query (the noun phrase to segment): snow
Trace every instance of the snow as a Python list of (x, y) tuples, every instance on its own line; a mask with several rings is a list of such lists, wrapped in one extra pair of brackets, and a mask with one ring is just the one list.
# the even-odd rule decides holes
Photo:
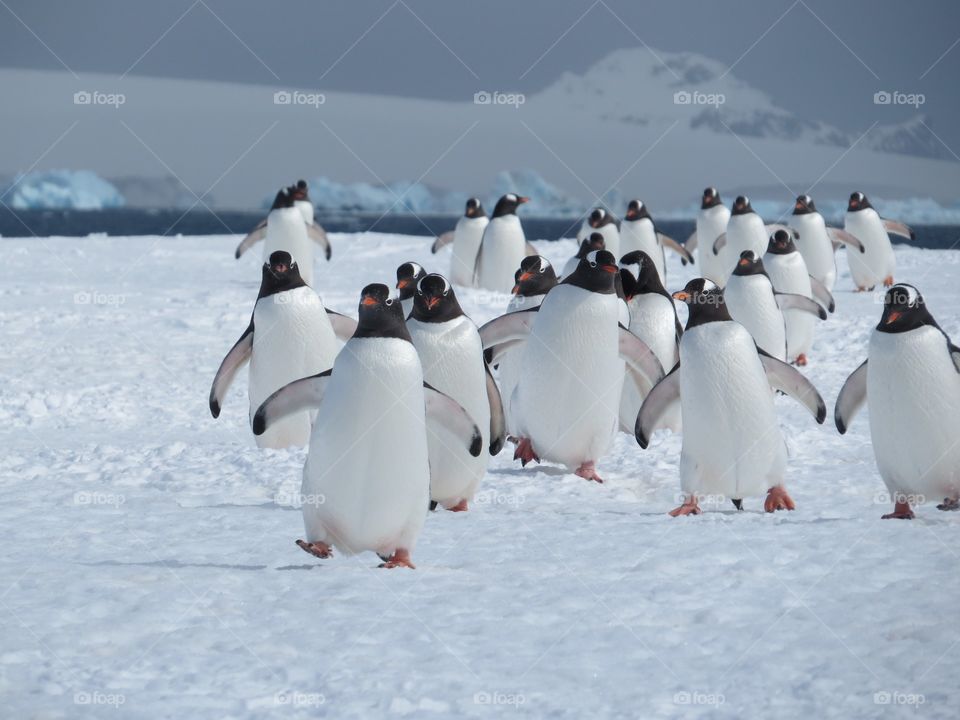
[(17, 176), (4, 191), (2, 195), (11, 199), (6, 203), (15, 209), (61, 209), (94, 210), (121, 207), (125, 204), (124, 198), (114, 185), (88, 170), (51, 170), (42, 172), (32, 172)]
[[(257, 258), (231, 259), (238, 237), (5, 238), (0, 284), (5, 379), (0, 404), (3, 438), (0, 519), (7, 535), (0, 565), (0, 694), (8, 717), (76, 718), (465, 717), (955, 718), (960, 694), (956, 684), (959, 515), (923, 506), (914, 522), (879, 520), (889, 508), (873, 461), (865, 413), (843, 438), (786, 398), (777, 401), (791, 453), (788, 485), (799, 509), (766, 516), (755, 499), (739, 514), (721, 505), (696, 518), (669, 519), (678, 491), (679, 437), (659, 432), (646, 452), (624, 434), (598, 466), (607, 484), (590, 484), (552, 465), (521, 469), (506, 452), (495, 458), (470, 513), (431, 513), (414, 555), (418, 570), (379, 571), (371, 554), (317, 562), (292, 544), (303, 532), (297, 500), (304, 451), (257, 451), (247, 425), (245, 377), (238, 380), (216, 422), (206, 409), (209, 386), (220, 360), (246, 326), (257, 290)], [(429, 255), (430, 238), (333, 234), (334, 262), (317, 262), (318, 285), (329, 307), (353, 314), (364, 283), (391, 280), (399, 263), (416, 258), (430, 270), (446, 271), (450, 251)], [(877, 294), (854, 295), (842, 252), (836, 314), (820, 327), (807, 372), (831, 407), (843, 380), (862, 360), (880, 309)], [(899, 279), (917, 284), (946, 332), (960, 338), (959, 252), (896, 247)], [(463, 290), (463, 307), (480, 323), (503, 311), (505, 297)], [(573, 253), (573, 240), (536, 244), (557, 264)], [(680, 287), (692, 271), (669, 256), (669, 288)]]

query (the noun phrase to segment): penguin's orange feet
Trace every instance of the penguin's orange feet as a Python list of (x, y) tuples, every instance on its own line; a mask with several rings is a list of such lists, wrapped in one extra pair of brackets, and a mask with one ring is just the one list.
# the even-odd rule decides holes
[(684, 501), (682, 505), (670, 511), (669, 516), (674, 517), (692, 515), (700, 515), (702, 512), (698, 505), (697, 497), (692, 497)]
[(795, 360), (795, 364), (798, 366), (806, 366), (808, 361), (805, 354), (800, 353)]
[(894, 512), (883, 515), (881, 519), (914, 519), (915, 516), (910, 507), (909, 502), (896, 501), (895, 503)]
[(452, 512), (464, 512), (468, 510), (468, 501), (465, 499), (461, 499), (457, 504), (447, 509)]
[(576, 475), (590, 481), (594, 481), (601, 484), (605, 481), (597, 474), (594, 461), (587, 461), (582, 464), (575, 472)]
[(888, 275), (883, 281), (884, 288), (885, 287), (890, 287), (894, 284), (894, 280), (892, 275)]
[(322, 559), (326, 559), (333, 556), (332, 548), (324, 542), (308, 542), (299, 539), (295, 541), (299, 547), (310, 554)]
[(385, 568), (390, 569), (400, 567), (415, 569), (415, 567), (411, 561), (409, 551), (405, 549), (397, 548), (394, 552), (394, 554), (378, 566), (381, 568)]
[(855, 291), (856, 293), (860, 293), (867, 292), (870, 288), (858, 286)]
[(783, 486), (774, 486), (768, 490), (768, 493), (764, 503), (764, 508), (765, 512), (772, 513), (779, 510), (795, 510), (795, 504)]
[(521, 438), (518, 443), (514, 455), (514, 460), (520, 459), (523, 467), (525, 467), (527, 463), (533, 461), (540, 462), (540, 458), (533, 449), (531, 441), (529, 438)]

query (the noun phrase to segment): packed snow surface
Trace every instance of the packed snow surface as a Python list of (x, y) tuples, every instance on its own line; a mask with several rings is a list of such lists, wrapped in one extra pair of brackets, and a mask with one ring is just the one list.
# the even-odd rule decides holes
[[(413, 556), (417, 570), (379, 570), (373, 554), (317, 561), (293, 545), (302, 532), (299, 491), (304, 450), (260, 451), (248, 428), (245, 374), (237, 380), (216, 422), (206, 409), (209, 387), (220, 360), (248, 324), (259, 281), (257, 253), (233, 260), (237, 237), (5, 238), (0, 282), (4, 364), (0, 515), (6, 538), (0, 562), (0, 714), (13, 718), (305, 718), (438, 717), (957, 718), (960, 515), (922, 506), (915, 521), (880, 520), (891, 508), (874, 464), (865, 412), (842, 438), (829, 423), (818, 427), (799, 405), (782, 397), (776, 401), (791, 455), (787, 484), (798, 510), (769, 516), (753, 498), (739, 514), (728, 504), (707, 504), (701, 517), (672, 519), (665, 513), (677, 504), (680, 437), (659, 432), (646, 452), (624, 434), (597, 466), (606, 484), (591, 484), (553, 465), (518, 467), (508, 449), (494, 460), (469, 513), (431, 513)], [(317, 261), (317, 287), (330, 308), (354, 315), (361, 286), (372, 281), (392, 282), (396, 265), (412, 259), (446, 273), (450, 251), (431, 257), (428, 237), (333, 234), (334, 262)], [(842, 252), (836, 314), (820, 326), (806, 372), (832, 407), (843, 380), (865, 357), (868, 335), (880, 316), (879, 294), (854, 295)], [(960, 338), (960, 252), (897, 248), (898, 280), (915, 283), (954, 342)], [(478, 324), (501, 313), (507, 298), (464, 289), (460, 301)], [(573, 253), (573, 241), (535, 244), (557, 265)], [(695, 270), (669, 257), (668, 288), (677, 290)]]

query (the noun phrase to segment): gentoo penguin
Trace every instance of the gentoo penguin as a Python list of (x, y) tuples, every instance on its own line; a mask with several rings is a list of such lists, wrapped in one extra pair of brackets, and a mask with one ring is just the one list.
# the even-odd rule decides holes
[(513, 285), (513, 274), (525, 256), (537, 254), (535, 249), (526, 241), (520, 219), (515, 213), (520, 205), (528, 202), (529, 198), (509, 193), (500, 198), (496, 204), (492, 218), (483, 231), (481, 243), (474, 264), (474, 285), (481, 288), (506, 294), (510, 292)]
[(797, 197), (791, 218), (790, 227), (796, 231), (796, 247), (805, 261), (809, 274), (823, 285), (831, 293), (835, 285), (836, 277), (835, 244), (845, 244), (863, 254), (864, 249), (860, 241), (844, 230), (826, 226), (824, 219), (816, 209), (812, 196), (805, 194)]
[[(679, 360), (679, 343), (682, 331), (673, 298), (664, 287), (654, 261), (643, 251), (633, 251), (620, 258), (620, 276), (630, 315), (629, 330), (647, 345), (654, 353), (665, 370), (672, 369)], [(634, 384), (626, 381), (621, 397), (620, 412), (621, 430), (633, 434), (636, 418), (643, 401)], [(675, 412), (668, 425), (675, 433), (680, 431), (679, 412)]]
[(754, 338), (759, 348), (778, 360), (785, 361), (787, 357), (786, 323), (784, 315), (787, 310), (795, 309), (826, 319), (827, 314), (823, 307), (808, 297), (791, 293), (782, 293), (773, 284), (766, 270), (763, 260), (754, 255), (753, 251), (746, 250), (741, 253), (739, 261), (724, 290), (725, 304), (732, 318), (743, 325)]
[(451, 258), (451, 280), (456, 284), (472, 288), (475, 262), (485, 228), (490, 222), (478, 197), (467, 200), (464, 214), (458, 221), (454, 229), (438, 237), (431, 248), (431, 253), (435, 254), (442, 248), (451, 243), (453, 247)]
[[(409, 332), (422, 364), (425, 382), (437, 390), (446, 394), (460, 404), (480, 427), (483, 443), (488, 446), (491, 455), (496, 455), (503, 446), (505, 430), (500, 393), (485, 361), (478, 328), (463, 312), (449, 282), (440, 274), (429, 274), (418, 281), (413, 310), (407, 321)], [(489, 458), (487, 452), (473, 457), (442, 429), (428, 428), (431, 501), (453, 511), (465, 511), (487, 469)]]
[(429, 503), (430, 483), (426, 427), (442, 428), (475, 458), (482, 452), (481, 432), (465, 410), (449, 397), (425, 384), (420, 359), (411, 341), (398, 299), (382, 284), (370, 284), (362, 290), (358, 326), (330, 370), (288, 384), (269, 397), (256, 412), (253, 431), (260, 434), (291, 413), (318, 408), (303, 474), (302, 496), (324, 498), (322, 503), (302, 503), (306, 540), (298, 540), (296, 545), (319, 558), (331, 557), (333, 546), (347, 554), (374, 551), (385, 561), (380, 567), (413, 567), (410, 556), (425, 519)]
[(915, 234), (903, 223), (882, 219), (862, 192), (855, 192), (850, 195), (843, 229), (861, 241), (864, 250), (862, 254), (852, 253), (848, 254), (848, 262), (857, 291), (870, 290), (881, 281), (887, 288), (893, 284), (893, 275), (895, 271), (895, 257), (888, 233), (892, 233), (912, 239)]
[(576, 238), (579, 244), (594, 232), (598, 232), (604, 237), (605, 248), (617, 258), (620, 253), (620, 227), (616, 218), (604, 208), (596, 206), (582, 223)]
[[(249, 409), (251, 421), (257, 408), (270, 394), (292, 381), (330, 367), (337, 354), (337, 336), (344, 340), (350, 337), (356, 325), (352, 319), (325, 309), (321, 300), (302, 278), (298, 266), (286, 251), (275, 251), (263, 266), (260, 290), (248, 327), (221, 363), (212, 385), (208, 405), (214, 418), (219, 416), (227, 391), (240, 368), (249, 361)], [(278, 448), (307, 445), (310, 433), (310, 417), (308, 412), (301, 412), (286, 418), (256, 439), (259, 447)]]
[[(239, 259), (244, 253), (259, 241), (264, 240), (264, 262), (273, 251), (282, 250), (289, 252), (301, 268), (301, 274), (308, 285), (312, 285), (313, 275), (313, 243), (318, 244), (324, 248), (325, 256), (329, 261), (331, 254), (331, 249), (325, 231), (312, 220), (313, 208), (306, 195), (306, 189), (297, 185), (281, 189), (276, 195), (268, 217), (257, 225), (241, 242), (235, 250), (235, 258)], [(307, 222), (308, 215), (312, 219)]]
[(757, 258), (762, 257), (767, 247), (769, 234), (760, 216), (753, 210), (749, 198), (741, 195), (735, 199), (730, 217), (728, 221), (726, 231), (717, 237), (713, 244), (713, 251), (716, 255), (725, 247), (727, 262), (725, 272), (729, 276), (744, 251), (751, 250)]
[(708, 187), (703, 192), (701, 207), (696, 219), (696, 228), (683, 246), (691, 253), (698, 248), (698, 258), (703, 275), (722, 288), (725, 284), (729, 273), (729, 263), (726, 258), (727, 252), (725, 248), (720, 248), (716, 254), (712, 250), (714, 242), (721, 234), (725, 233), (730, 215), (730, 210), (724, 206), (716, 188)]
[(579, 265), (581, 260), (587, 256), (590, 252), (606, 249), (604, 236), (598, 232), (594, 232), (582, 240), (575, 255), (568, 260), (564, 266), (561, 278), (565, 278), (574, 272)]
[[(834, 311), (834, 299), (824, 285), (809, 275), (803, 256), (796, 249), (792, 235), (788, 231), (778, 230), (770, 238), (767, 251), (763, 258), (763, 265), (770, 280), (778, 292), (798, 295), (814, 300), (830, 313)], [(792, 363), (803, 366), (807, 364), (807, 356), (813, 344), (815, 320), (820, 314), (793, 307), (782, 310), (786, 331), (787, 359)]]
[(666, 282), (665, 257), (665, 248), (669, 248), (680, 255), (684, 264), (694, 261), (692, 255), (672, 238), (658, 231), (644, 203), (637, 198), (629, 202), (626, 214), (620, 228), (620, 252), (625, 255), (635, 251), (643, 251), (653, 262), (661, 280)]
[(574, 272), (548, 293), (539, 308), (506, 314), (480, 328), (485, 349), (511, 341), (527, 339), (522, 351), (520, 378), (509, 404), (520, 436), (514, 457), (524, 463), (542, 458), (567, 466), (585, 479), (602, 482), (594, 465), (607, 449), (617, 429), (620, 396), (624, 378), (624, 360), (630, 369), (630, 377), (644, 395), (662, 374), (662, 367), (650, 348), (618, 323), (621, 302), (616, 294), (614, 278), (620, 272), (613, 254), (603, 250), (589, 253)]
[(668, 411), (679, 399), (683, 425), (680, 476), (684, 502), (669, 513), (673, 516), (699, 514), (698, 496), (710, 495), (728, 497), (739, 510), (744, 497), (766, 495), (764, 509), (768, 512), (795, 507), (784, 486), (787, 452), (777, 419), (771, 387), (795, 398), (822, 424), (826, 416), (826, 405), (813, 385), (794, 368), (763, 353), (743, 326), (731, 318), (724, 301), (724, 292), (709, 280), (695, 278), (673, 297), (689, 305), (689, 316), (680, 345), (680, 364), (649, 393), (636, 420), (636, 439), (646, 449), (653, 431), (661, 426)]
[(835, 422), (840, 433), (844, 434), (857, 411), (868, 401), (871, 439), (878, 469), (894, 503), (894, 510), (882, 518), (914, 518), (911, 506), (943, 498), (938, 510), (960, 510), (960, 445), (957, 441), (957, 429), (960, 424), (960, 351), (934, 320), (918, 290), (909, 284), (896, 284), (885, 293), (883, 316), (870, 337), (867, 358), (847, 379), (838, 397), (835, 410)]
[(404, 317), (408, 317), (413, 310), (414, 298), (419, 281), (427, 274), (423, 268), (416, 262), (411, 261), (401, 264), (397, 269), (396, 274), (397, 280), (396, 289), (398, 290)]

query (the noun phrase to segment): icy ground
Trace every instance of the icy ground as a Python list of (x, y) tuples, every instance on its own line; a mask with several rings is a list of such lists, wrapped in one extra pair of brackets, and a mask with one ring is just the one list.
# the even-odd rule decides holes
[[(660, 433), (646, 452), (623, 434), (598, 467), (607, 484), (591, 484), (551, 466), (521, 470), (506, 451), (496, 458), (470, 513), (432, 513), (413, 556), (418, 570), (377, 571), (373, 554), (317, 562), (293, 545), (303, 530), (297, 504), (304, 451), (257, 451), (247, 426), (245, 376), (234, 387), (218, 422), (210, 418), (206, 399), (216, 367), (248, 322), (259, 278), (257, 252), (234, 262), (235, 237), (3, 239), (0, 272), (3, 381), (0, 397), (0, 523), (5, 530), (0, 575), (0, 717), (20, 718), (592, 717), (815, 718), (958, 717), (960, 515), (923, 506), (914, 522), (879, 520), (890, 507), (874, 465), (864, 414), (844, 438), (787, 400), (778, 401), (792, 454), (788, 482), (797, 512), (764, 515), (756, 498), (739, 514), (723, 504), (696, 518), (670, 519), (665, 512), (677, 503), (679, 437)], [(334, 263), (317, 263), (319, 289), (330, 307), (353, 314), (364, 283), (391, 280), (399, 262), (416, 259), (445, 272), (449, 256), (430, 257), (428, 238), (333, 235)], [(842, 255), (836, 314), (821, 326), (808, 372), (832, 409), (840, 384), (864, 357), (867, 338), (881, 311), (874, 295), (854, 295)], [(898, 279), (918, 284), (945, 330), (960, 339), (960, 252), (900, 248)], [(464, 290), (463, 305), (479, 323), (500, 313), (502, 299)], [(570, 241), (537, 245), (560, 264), (574, 249)], [(691, 274), (670, 258), (671, 290)]]

